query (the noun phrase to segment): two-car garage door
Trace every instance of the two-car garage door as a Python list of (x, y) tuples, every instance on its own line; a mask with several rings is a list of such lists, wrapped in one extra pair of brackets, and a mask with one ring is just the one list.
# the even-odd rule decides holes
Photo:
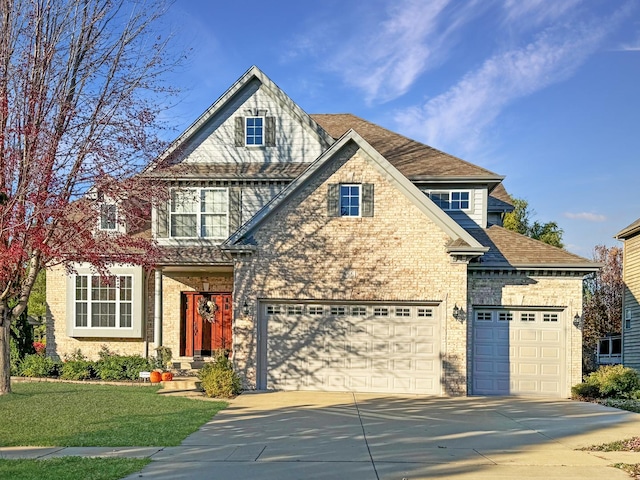
[(436, 306), (430, 305), (333, 304), (325, 303), (304, 304), (268, 303), (261, 305), (261, 341), (259, 387), (268, 389), (377, 392), (441, 394), (441, 328)]

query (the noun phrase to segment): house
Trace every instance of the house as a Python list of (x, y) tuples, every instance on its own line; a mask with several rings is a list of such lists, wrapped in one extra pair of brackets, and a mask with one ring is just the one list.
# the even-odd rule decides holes
[[(111, 269), (115, 280), (107, 286), (83, 264), (73, 276), (59, 268), (47, 272), (48, 354), (61, 356), (78, 350), (94, 357), (104, 344), (121, 353), (147, 354), (160, 344), (171, 348), (178, 363), (209, 358), (217, 348), (227, 349), (247, 388), (324, 390), (452, 395), (536, 395), (568, 397), (571, 385), (581, 382), (582, 347), (581, 333), (572, 320), (582, 312), (582, 279), (598, 267), (588, 260), (502, 228), (502, 216), (513, 208), (499, 175), (349, 114), (308, 115), (259, 69), (252, 66), (142, 174), (167, 182), (171, 200), (153, 209), (150, 233), (164, 252), (155, 270), (149, 274), (138, 267), (117, 264)], [(105, 224), (114, 228), (114, 208), (104, 208)]]
[(624, 285), (622, 310), (623, 314), (622, 323), (622, 362), (625, 366), (634, 368), (640, 371), (640, 326), (638, 322), (640, 314), (640, 218), (618, 233), (615, 238), (623, 242), (623, 279)]

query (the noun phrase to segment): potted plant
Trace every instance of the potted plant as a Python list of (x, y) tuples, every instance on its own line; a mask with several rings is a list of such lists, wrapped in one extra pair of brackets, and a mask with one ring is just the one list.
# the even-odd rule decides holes
[(170, 348), (165, 346), (160, 346), (155, 349), (156, 351), (156, 362), (157, 368), (159, 371), (161, 381), (170, 381), (173, 379), (173, 375), (169, 370), (172, 358), (172, 352)]

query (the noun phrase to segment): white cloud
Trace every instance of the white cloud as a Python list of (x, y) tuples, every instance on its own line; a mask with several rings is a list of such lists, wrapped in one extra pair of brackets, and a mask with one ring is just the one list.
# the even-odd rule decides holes
[(585, 220), (591, 222), (603, 222), (607, 220), (607, 217), (604, 215), (591, 213), (587, 212), (573, 213), (569, 212), (565, 212), (564, 215), (566, 218), (580, 220)]
[(431, 99), (422, 107), (413, 107), (397, 113), (395, 119), (404, 133), (445, 149), (453, 144), (466, 150), (471, 150), (477, 147), (483, 131), (490, 126), (506, 106), (521, 98), (567, 78), (598, 48), (609, 27), (604, 20), (597, 23), (550, 28), (537, 35), (533, 41), (521, 47), (508, 50), (494, 55), (488, 59), (476, 70), (468, 73), (456, 84), (444, 93)]
[(386, 101), (404, 94), (411, 86), (419, 75), (427, 69), (433, 58), (439, 55), (443, 39), (438, 39), (439, 19), (450, 0), (438, 0), (426, 2), (419, 0), (404, 0), (396, 3), (387, 10), (385, 18), (379, 19), (377, 25), (371, 23), (357, 35), (351, 38), (332, 59), (335, 70), (342, 74), (346, 82), (364, 91), (367, 102)]
[(437, 66), (447, 59), (453, 42), (452, 37), (467, 23), (487, 8), (488, 3), (480, 0), (471, 0), (462, 5), (450, 0), (398, 0), (394, 2), (378, 2), (372, 0), (353, 10), (346, 9), (338, 18), (315, 20), (313, 27), (308, 24), (283, 53), (281, 58), (283, 62), (295, 61), (310, 56), (316, 58), (323, 68), (339, 75), (345, 83), (362, 91), (367, 103), (380, 103), (392, 100), (405, 94), (425, 71)]
[(552, 21), (562, 17), (568, 12), (576, 8), (584, 0), (566, 0), (551, 2), (547, 0), (505, 0), (503, 6), (506, 23), (515, 23), (530, 27), (541, 24), (548, 21)]

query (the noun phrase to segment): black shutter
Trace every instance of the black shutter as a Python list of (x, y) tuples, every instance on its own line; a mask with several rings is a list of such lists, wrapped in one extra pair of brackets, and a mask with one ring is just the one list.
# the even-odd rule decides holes
[(339, 184), (329, 184), (328, 187), (327, 206), (328, 210), (327, 213), (329, 217), (336, 217), (340, 216), (339, 188)]
[(229, 236), (233, 233), (240, 227), (241, 223), (241, 191), (240, 187), (229, 187)]
[(235, 117), (235, 146), (240, 147), (245, 146), (245, 121), (244, 117)]
[(265, 146), (271, 147), (275, 146), (275, 136), (276, 138), (275, 132), (276, 128), (275, 123), (275, 116), (269, 116), (265, 118)]
[(165, 201), (160, 201), (156, 207), (157, 217), (157, 225), (156, 236), (159, 238), (165, 238), (169, 236), (169, 202)]
[(374, 217), (374, 184), (364, 183), (362, 186), (362, 208), (361, 217)]

